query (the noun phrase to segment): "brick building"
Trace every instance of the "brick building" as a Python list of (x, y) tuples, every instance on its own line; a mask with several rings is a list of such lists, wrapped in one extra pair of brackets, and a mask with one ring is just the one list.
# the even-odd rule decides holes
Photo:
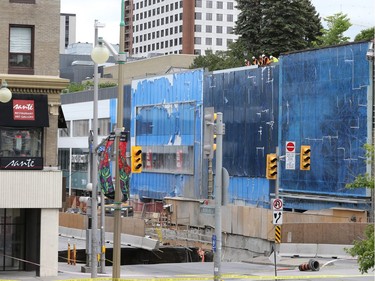
[(62, 203), (62, 175), (57, 166), (57, 136), (58, 124), (63, 125), (60, 113), (60, 93), (68, 85), (68, 80), (59, 78), (60, 5), (60, 1), (40, 0), (7, 0), (0, 2), (1, 15), (0, 20), (0, 36), (3, 42), (0, 46), (0, 79), (2, 83), (6, 81), (12, 97), (8, 102), (0, 102), (0, 251), (0, 271), (35, 271), (36, 276), (56, 276), (58, 268), (58, 216)]

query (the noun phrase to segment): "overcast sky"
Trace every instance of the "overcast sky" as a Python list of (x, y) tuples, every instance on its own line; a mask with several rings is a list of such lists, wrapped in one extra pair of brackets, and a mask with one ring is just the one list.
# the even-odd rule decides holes
[[(119, 28), (121, 13), (121, 0), (61, 0), (61, 12), (76, 14), (77, 25), (76, 27), (77, 31), (76, 42), (87, 42), (92, 43), (94, 40), (94, 21), (96, 19), (105, 24), (105, 27), (99, 29), (99, 35), (111, 43), (119, 43)], [(370, 27), (375, 26), (375, 0), (310, 0), (322, 18), (341, 12), (348, 15), (353, 26), (344, 34), (352, 39), (362, 30)], [(324, 21), (322, 20), (323, 26)]]

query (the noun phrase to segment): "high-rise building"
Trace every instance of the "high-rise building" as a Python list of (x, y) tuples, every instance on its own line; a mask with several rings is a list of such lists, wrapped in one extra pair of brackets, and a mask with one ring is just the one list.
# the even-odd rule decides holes
[(134, 56), (144, 57), (160, 54), (197, 54), (204, 55), (207, 50), (218, 51), (227, 50), (229, 44), (238, 38), (233, 32), (239, 12), (236, 8), (236, 0), (227, 0), (217, 1), (209, 0), (205, 1), (199, 0), (129, 0), (125, 2), (125, 51)]
[(74, 14), (61, 13), (60, 16), (60, 53), (63, 54), (68, 46), (69, 45), (73, 43), (76, 43), (76, 15)]

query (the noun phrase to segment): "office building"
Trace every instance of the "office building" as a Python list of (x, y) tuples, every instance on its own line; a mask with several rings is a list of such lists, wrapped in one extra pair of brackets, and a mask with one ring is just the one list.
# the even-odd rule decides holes
[(126, 7), (125, 12), (125, 20), (126, 24), (125, 33), (125, 51), (136, 57), (148, 57), (163, 54), (191, 54), (204, 55), (207, 50), (211, 50), (214, 52), (227, 50), (229, 44), (238, 38), (233, 32), (239, 11), (236, 8), (236, 0), (210, 1), (204, 1), (200, 0), (192, 1), (162, 0), (130, 0), (125, 2)]

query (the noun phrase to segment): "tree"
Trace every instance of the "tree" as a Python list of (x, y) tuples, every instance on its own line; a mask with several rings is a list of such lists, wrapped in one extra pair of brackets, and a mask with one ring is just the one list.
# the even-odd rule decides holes
[(366, 29), (362, 30), (359, 34), (356, 35), (354, 41), (362, 41), (366, 40), (369, 41), (374, 39), (375, 35), (375, 27), (373, 27)]
[(239, 37), (239, 42), (245, 46), (250, 53), (258, 55), (264, 53), (276, 56), (283, 52), (305, 49), (311, 47), (321, 33), (322, 27), (319, 16), (314, 7), (309, 0), (301, 0), (297, 1), (289, 0), (238, 0), (238, 4), (237, 8), (241, 11), (236, 22), (235, 32)]
[(351, 26), (350, 20), (347, 15), (340, 12), (335, 14), (331, 16), (325, 17), (324, 19), (327, 23), (328, 28), (322, 30), (323, 35), (318, 39), (322, 42), (317, 46), (325, 46), (336, 45), (348, 42), (350, 38), (343, 35), (344, 32), (348, 30)]
[[(359, 270), (363, 273), (367, 273), (369, 269), (374, 268), (374, 252), (375, 254), (374, 245), (374, 225), (370, 224), (365, 231), (365, 238), (361, 240), (354, 241), (354, 246), (350, 249), (346, 249), (347, 252), (354, 257), (354, 256), (358, 256)], [(353, 182), (346, 185), (347, 188), (362, 188), (364, 187), (374, 189), (374, 176), (367, 174), (363, 174), (357, 176)], [(375, 150), (374, 146), (369, 144), (365, 144), (367, 163), (372, 166), (371, 170), (373, 171)]]
[[(358, 175), (352, 183), (345, 184), (347, 188), (367, 188), (374, 189), (374, 176), (372, 176), (366, 173), (367, 174), (362, 174)], [(364, 144), (364, 148), (366, 151), (366, 158), (367, 164), (369, 164), (373, 166), (375, 162), (374, 161), (375, 150), (374, 146), (369, 144)]]
[(362, 274), (367, 272), (372, 268), (374, 268), (374, 257), (375, 259), (374, 250), (374, 226), (369, 224), (366, 228), (365, 233), (365, 238), (362, 240), (358, 240), (354, 242), (354, 246), (350, 249), (346, 249), (349, 254), (353, 256), (358, 256), (358, 259), (359, 269)]
[(207, 50), (205, 56), (201, 56), (196, 57), (190, 67), (191, 69), (198, 68), (204, 68), (210, 71), (232, 68), (244, 65), (244, 55), (238, 57), (235, 55), (239, 52), (231, 52), (230, 50), (226, 52), (224, 51), (219, 51), (213, 54), (212, 50)]

